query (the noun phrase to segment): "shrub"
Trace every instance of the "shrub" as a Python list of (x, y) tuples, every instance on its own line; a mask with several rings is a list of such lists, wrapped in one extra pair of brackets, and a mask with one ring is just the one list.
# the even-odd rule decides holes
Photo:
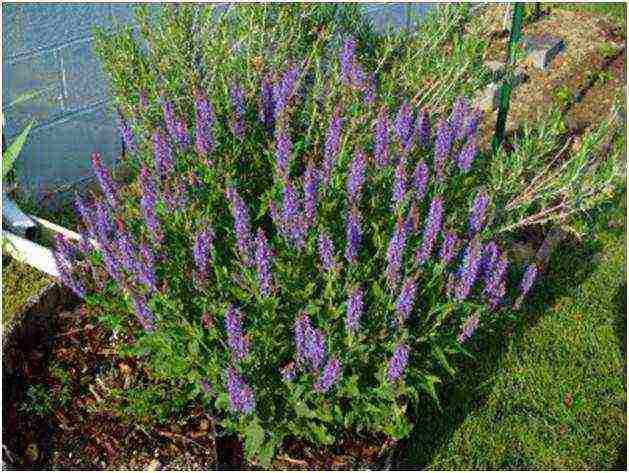
[[(376, 83), (361, 62), (357, 42), (349, 37), (325, 65), (296, 57), (270, 75), (216, 68), (225, 72), (201, 80), (192, 68), (186, 84), (166, 81), (141, 100), (142, 90), (120, 90), (119, 104), (137, 110), (124, 116), (120, 126), (134, 172), (131, 186), (121, 187), (94, 153), (93, 166), (104, 196), (90, 204), (76, 200), (85, 235), (78, 249), (59, 237), (55, 254), (65, 283), (84, 299), (118, 335), (121, 353), (139, 357), (154, 388), (129, 393), (138, 400), (138, 417), (147, 422), (147, 406), (164, 395), (175, 410), (200, 397), (225, 429), (244, 435), (247, 455), (267, 464), (288, 435), (324, 446), (338, 442), (346, 431), (404, 438), (413, 428), (406, 411), (424, 393), (437, 399), (435, 386), (443, 369), (453, 372), (449, 359), (464, 348), (479, 326), (490, 325), (511, 307), (520, 305), (537, 277), (537, 266), (513, 267), (493, 223), (501, 211), (480, 167), (475, 138), (479, 115), (461, 98), (448, 116), (435, 117), (426, 109), (417, 110), (402, 96), (393, 110), (383, 103)], [(184, 24), (193, 9), (165, 12)], [(186, 59), (173, 53), (162, 58), (163, 64)], [(93, 282), (80, 274), (77, 267), (88, 268)]]

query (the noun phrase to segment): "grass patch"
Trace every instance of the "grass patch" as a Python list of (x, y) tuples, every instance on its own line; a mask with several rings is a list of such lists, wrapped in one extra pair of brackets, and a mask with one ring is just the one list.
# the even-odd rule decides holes
[(2, 326), (4, 331), (15, 317), (22, 312), (29, 298), (35, 295), (53, 280), (42, 273), (26, 265), (9, 258), (3, 257), (2, 270)]
[(617, 27), (621, 29), (624, 35), (626, 32), (626, 2), (618, 3), (602, 2), (600, 3), (563, 3), (551, 4), (551, 8), (560, 8), (568, 10), (600, 14), (603, 14), (609, 17)]
[(593, 224), (593, 235), (579, 244), (565, 244), (554, 254), (547, 273), (536, 285), (529, 310), (512, 325), (491, 333), (481, 333), (470, 347), (477, 358), (461, 371), (455, 384), (446, 388), (443, 415), (428, 407), (419, 417), (408, 463), (432, 469), (531, 469), (611, 469), (625, 466), (626, 424), (626, 265), (626, 241), (625, 234), (626, 192), (623, 188), (615, 201), (583, 218)]

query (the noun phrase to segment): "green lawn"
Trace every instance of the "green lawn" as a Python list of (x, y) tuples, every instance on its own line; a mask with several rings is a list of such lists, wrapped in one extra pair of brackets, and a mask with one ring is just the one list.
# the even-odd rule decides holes
[(593, 236), (579, 244), (568, 243), (559, 248), (552, 258), (547, 274), (536, 284), (530, 308), (517, 322), (494, 333), (480, 333), (474, 346), (475, 362), (469, 362), (459, 373), (456, 382), (443, 390), (444, 406), (442, 415), (428, 406), (420, 413), (408, 463), (431, 469), (592, 469), (614, 469), (625, 465), (626, 425), (626, 240), (625, 235), (626, 195), (624, 190), (612, 203), (584, 218), (593, 220)]

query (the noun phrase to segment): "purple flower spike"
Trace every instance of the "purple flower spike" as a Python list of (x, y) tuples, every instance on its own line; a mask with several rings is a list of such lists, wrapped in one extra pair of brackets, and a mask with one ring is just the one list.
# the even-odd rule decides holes
[(251, 266), (252, 240), (249, 213), (245, 203), (234, 188), (227, 188), (226, 195), (231, 204), (231, 210), (234, 221), (234, 227), (237, 239), (237, 245), (239, 249), (240, 255), (245, 266)]
[(157, 209), (158, 193), (155, 181), (149, 169), (143, 164), (141, 168), (139, 180), (142, 193), (140, 204), (141, 211), (145, 222), (153, 240), (159, 247), (163, 240), (163, 234), (160, 223), (157, 216)]
[(406, 197), (406, 191), (407, 185), (406, 180), (406, 157), (402, 156), (398, 163), (396, 167), (395, 176), (392, 195), (393, 207), (396, 211), (400, 209)]
[(153, 139), (156, 168), (160, 177), (164, 177), (171, 174), (174, 170), (175, 163), (173, 159), (172, 150), (167, 138), (158, 128), (153, 135)]
[(461, 331), (458, 336), (458, 343), (463, 344), (470, 339), (476, 330), (479, 324), (479, 319), (477, 315), (478, 314), (474, 314), (468, 318), (464, 324)]
[(155, 331), (155, 318), (152, 312), (148, 306), (148, 303), (145, 296), (133, 295), (132, 300), (135, 312), (141, 325), (145, 331), (150, 332)]
[(304, 209), (306, 220), (309, 226), (315, 222), (317, 214), (317, 193), (319, 182), (319, 173), (311, 159), (306, 168), (303, 185), (304, 191)]
[(305, 244), (305, 237), (306, 229), (305, 220), (301, 214), (299, 202), (294, 188), (291, 182), (287, 181), (284, 186), (283, 205), (281, 217), (281, 233), (292, 242), (296, 247), (301, 249)]
[(451, 151), (453, 142), (453, 134), (449, 124), (446, 120), (440, 120), (438, 124), (436, 135), (434, 157), (434, 169), (438, 180), (443, 181), (445, 177), (446, 163)]
[(538, 270), (536, 264), (530, 264), (526, 269), (521, 282), (520, 287), (521, 296), (522, 298), (526, 296), (530, 290), (537, 276)]
[(486, 279), (486, 283), (483, 294), (489, 298), (492, 305), (496, 306), (502, 298), (500, 295), (501, 287), (504, 283), (505, 278), (508, 266), (508, 258), (503, 254), (495, 263), (491, 271), (491, 273), (488, 279)]
[(340, 378), (342, 370), (341, 364), (338, 358), (334, 357), (328, 361), (322, 373), (319, 378), (315, 381), (314, 386), (315, 391), (320, 393), (324, 393), (330, 390), (330, 389)]
[(257, 232), (255, 244), (256, 245), (255, 256), (256, 266), (261, 294), (266, 297), (270, 295), (271, 291), (272, 278), (271, 275), (271, 255), (266, 236), (263, 230), (260, 227)]
[(348, 334), (353, 335), (356, 333), (364, 308), (363, 297), (363, 291), (361, 287), (357, 287), (348, 293), (347, 307), (345, 324)]
[(234, 84), (231, 89), (230, 92), (233, 107), (232, 128), (233, 132), (236, 137), (241, 140), (244, 138), (244, 118), (245, 114), (244, 91), (240, 86)]
[(125, 148), (126, 154), (134, 154), (137, 150), (137, 146), (136, 146), (132, 128), (124, 117), (119, 113), (118, 127), (122, 137), (124, 146)]
[(318, 238), (318, 252), (325, 271), (329, 271), (333, 270), (336, 266), (336, 262), (334, 256), (334, 249), (332, 240), (329, 236), (325, 231), (321, 231), (321, 232)]
[(474, 159), (477, 153), (476, 139), (475, 141), (475, 137), (469, 138), (467, 142), (461, 149), (458, 156), (457, 161), (458, 166), (461, 172), (466, 173), (470, 171)]
[(142, 264), (138, 265), (138, 273), (137, 275), (140, 283), (143, 284), (153, 291), (158, 292), (155, 267), (155, 256), (152, 250), (148, 245), (143, 243), (140, 247), (139, 251)]
[(354, 158), (350, 164), (347, 181), (347, 189), (350, 200), (353, 204), (359, 202), (365, 180), (366, 160), (364, 153), (359, 149), (356, 153)]
[(399, 279), (399, 272), (402, 265), (408, 230), (401, 216), (398, 219), (394, 233), (390, 241), (387, 251), (387, 266), (386, 277), (391, 287), (395, 287), (398, 283)]
[(230, 408), (233, 413), (241, 412), (245, 414), (251, 414), (255, 409), (255, 397), (252, 390), (234, 368), (230, 367), (228, 370), (228, 378), (227, 387), (230, 403)]
[(407, 320), (412, 310), (417, 287), (415, 280), (409, 277), (404, 283), (396, 304), (396, 314), (399, 318), (400, 324), (404, 321)]
[(190, 137), (187, 125), (184, 120), (178, 120), (175, 124), (175, 133), (176, 139), (181, 149), (185, 151), (189, 148), (190, 144)]
[(416, 126), (416, 132), (419, 143), (424, 149), (429, 147), (431, 140), (431, 132), (428, 112), (425, 108), (420, 111), (417, 119)]
[(356, 42), (354, 38), (349, 38), (345, 43), (339, 56), (342, 80), (345, 85), (353, 85), (354, 71), (356, 60), (355, 56)]
[(276, 141), (276, 164), (277, 172), (280, 178), (284, 179), (288, 176), (292, 159), (292, 150), (293, 146), (287, 127), (285, 127), (279, 131)]
[(453, 259), (456, 253), (456, 249), (458, 242), (458, 236), (454, 232), (449, 232), (444, 235), (444, 238), (439, 257), (444, 267), (448, 265)]
[(405, 155), (409, 152), (412, 145), (413, 137), (413, 128), (412, 130), (413, 114), (409, 102), (403, 103), (398, 112), (395, 123), (395, 131), (398, 141), (401, 153)]
[(385, 168), (389, 163), (389, 130), (390, 126), (387, 107), (386, 106), (382, 106), (379, 112), (375, 128), (375, 136), (374, 155), (376, 164), (379, 169)]
[(230, 306), (225, 315), (225, 322), (228, 338), (227, 342), (236, 360), (244, 360), (249, 354), (250, 345), (248, 338), (244, 335), (242, 327), (242, 313), (233, 306)]
[(416, 193), (416, 197), (418, 201), (422, 201), (426, 194), (428, 186), (429, 178), (429, 169), (426, 163), (422, 159), (417, 165), (413, 174), (413, 186)]
[(390, 382), (394, 382), (400, 378), (403, 375), (408, 363), (409, 355), (409, 350), (408, 346), (400, 344), (396, 348), (393, 356), (389, 361), (387, 376)]
[(272, 133), (274, 128), (275, 118), (274, 114), (275, 108), (275, 104), (273, 96), (273, 86), (269, 78), (263, 78), (261, 85), (261, 119), (265, 126), (267, 133)]
[(297, 359), (300, 365), (309, 363), (314, 370), (318, 370), (325, 358), (326, 354), (326, 347), (323, 334), (312, 326), (309, 318), (307, 314), (303, 314), (295, 321), (295, 342), (297, 350)]
[(73, 262), (74, 258), (73, 255), (74, 251), (70, 246), (66, 238), (60, 234), (55, 234), (55, 249), (53, 254), (60, 277), (61, 282), (75, 293), (79, 297), (84, 299), (86, 295), (85, 289), (81, 281), (77, 279), (73, 276), (73, 270), (74, 266)]
[(466, 128), (466, 137), (469, 139), (475, 137), (476, 133), (477, 133), (478, 127), (483, 118), (484, 114), (480, 109), (475, 109), (469, 117)]
[(211, 251), (213, 244), (214, 234), (211, 228), (204, 228), (197, 233), (193, 248), (193, 256), (196, 266), (196, 270), (194, 274), (195, 280), (198, 286), (203, 285), (208, 275), (210, 264)]
[(470, 216), (469, 222), (470, 232), (473, 234), (480, 232), (483, 228), (485, 221), (486, 212), (490, 201), (489, 197), (484, 191), (479, 191), (474, 201), (473, 207)]
[(282, 375), (282, 378), (286, 381), (293, 381), (296, 376), (296, 367), (294, 362), (290, 362), (290, 363), (280, 370)]
[(453, 108), (452, 115), (450, 121), (450, 127), (454, 136), (454, 139), (459, 140), (466, 136), (467, 128), (463, 125), (467, 120), (469, 113), (469, 103), (465, 99), (461, 97), (455, 103)]
[(196, 139), (195, 144), (197, 152), (200, 156), (205, 158), (212, 150), (214, 142), (213, 130), (214, 116), (212, 105), (201, 91), (197, 90), (195, 94), (196, 131)]
[(340, 148), (342, 120), (340, 114), (341, 110), (338, 106), (335, 110), (330, 122), (326, 137), (324, 148), (323, 177), (324, 186), (329, 186), (334, 166), (335, 166)]
[(296, 85), (302, 69), (298, 66), (294, 66), (284, 73), (278, 85), (274, 89), (275, 113), (275, 118), (278, 120), (284, 118), (283, 115), (295, 93)]
[(440, 231), (443, 217), (443, 198), (437, 194), (433, 199), (431, 203), (428, 216), (424, 230), (422, 244), (418, 252), (417, 257), (420, 264), (425, 263), (430, 258), (437, 235)]
[(92, 211), (87, 207), (85, 203), (77, 193), (74, 204), (76, 211), (80, 217), (87, 231), (89, 238), (94, 240), (98, 240), (98, 237), (96, 229), (94, 220), (92, 218)]
[(177, 135), (174, 112), (174, 106), (172, 102), (168, 100), (165, 100), (162, 107), (165, 121), (166, 127), (171, 137), (176, 137)]
[(482, 246), (479, 240), (475, 237), (470, 243), (466, 251), (462, 267), (460, 268), (461, 276), (459, 282), (455, 289), (455, 297), (459, 302), (467, 299), (471, 291), (480, 271), (481, 261), (481, 252)]
[(362, 232), (360, 224), (360, 214), (358, 208), (353, 208), (348, 212), (347, 221), (347, 244), (345, 254), (346, 259), (350, 263), (358, 263), (358, 253), (362, 237)]
[(117, 187), (108, 170), (103, 164), (99, 153), (92, 153), (91, 160), (92, 158), (92, 167), (108, 202), (112, 209), (116, 209), (119, 204), (118, 196), (117, 195), (118, 191)]

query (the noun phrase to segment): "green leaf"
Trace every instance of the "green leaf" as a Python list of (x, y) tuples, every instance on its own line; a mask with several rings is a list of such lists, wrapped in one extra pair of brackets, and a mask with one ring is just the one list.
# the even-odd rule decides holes
[(222, 393), (217, 396), (215, 403), (215, 407), (220, 410), (227, 410), (229, 406), (229, 398), (227, 393)]
[(295, 412), (298, 417), (305, 417), (310, 419), (318, 417), (317, 416), (317, 414), (308, 407), (305, 402), (301, 401), (298, 401), (295, 405)]
[(7, 107), (12, 107), (21, 103), (32, 99), (40, 95), (44, 92), (44, 90), (40, 90), (40, 91), (29, 92), (21, 94), (8, 104)]
[(247, 458), (250, 460), (258, 453), (264, 441), (264, 431), (257, 418), (255, 418), (248, 426), (245, 431), (245, 450)]
[(435, 384), (441, 383), (441, 378), (431, 375), (424, 375), (424, 382), (420, 383), (420, 385), (433, 399), (437, 404), (438, 409), (441, 413), (442, 410), (438, 396), (436, 391)]
[(435, 345), (434, 347), (433, 345), (433, 354), (450, 375), (453, 376), (455, 375), (455, 371), (448, 362), (446, 355), (440, 347)]
[(31, 119), (31, 121), (27, 126), (18, 136), (5, 151), (3, 154), (2, 165), (2, 178), (4, 179), (12, 168), (15, 160), (18, 156), (35, 121)]
[(334, 443), (334, 437), (328, 433), (326, 428), (323, 425), (312, 422), (309, 425), (312, 436), (315, 441), (322, 444), (327, 445)]

